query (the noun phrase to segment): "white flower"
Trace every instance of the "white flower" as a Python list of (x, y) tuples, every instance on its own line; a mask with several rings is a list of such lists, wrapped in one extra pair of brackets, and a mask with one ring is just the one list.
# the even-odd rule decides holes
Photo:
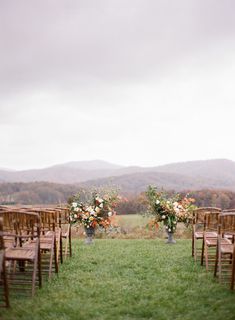
[(100, 203), (99, 207), (102, 208), (103, 208), (103, 203)]
[(95, 210), (96, 213), (99, 213), (100, 212), (100, 208), (98, 207), (96, 207)]
[(162, 219), (165, 219), (167, 217), (164, 215), (162, 215)]
[(74, 211), (78, 212), (79, 210), (79, 208), (75, 208)]
[(77, 207), (77, 203), (75, 202), (73, 202), (72, 205), (72, 207), (76, 208)]
[(112, 212), (108, 212), (108, 216), (111, 217), (112, 216)]
[(156, 200), (156, 204), (159, 204), (161, 202), (158, 200)]
[(171, 228), (168, 228), (168, 231), (171, 232)]
[(74, 218), (77, 218), (77, 214), (74, 214)]

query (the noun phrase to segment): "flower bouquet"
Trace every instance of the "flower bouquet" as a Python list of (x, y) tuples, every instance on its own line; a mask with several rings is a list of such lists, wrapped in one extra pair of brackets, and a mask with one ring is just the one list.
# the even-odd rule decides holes
[(187, 225), (189, 224), (192, 218), (193, 211), (196, 207), (193, 204), (195, 200), (187, 196), (182, 197), (178, 194), (174, 195), (173, 197), (169, 197), (166, 193), (162, 191), (158, 191), (156, 187), (149, 186), (146, 192), (149, 207), (148, 213), (154, 217), (154, 223), (158, 226), (160, 221), (162, 222), (168, 234), (172, 234), (176, 231), (177, 223), (179, 222), (183, 222)]
[(98, 226), (106, 229), (111, 226), (112, 220), (116, 213), (114, 209), (116, 205), (118, 199), (117, 195), (112, 193), (101, 196), (97, 193), (93, 193), (91, 201), (88, 203), (83, 203), (80, 199), (80, 194), (75, 195), (70, 201), (69, 205), (70, 215), (70, 223), (77, 223), (83, 225), (85, 231), (87, 235), (93, 236), (96, 228)]

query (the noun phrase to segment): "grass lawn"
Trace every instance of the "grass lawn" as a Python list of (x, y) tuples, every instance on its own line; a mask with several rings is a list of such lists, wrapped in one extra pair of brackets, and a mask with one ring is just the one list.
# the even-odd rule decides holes
[(59, 276), (54, 278), (38, 291), (34, 298), (18, 298), (11, 301), (11, 310), (2, 310), (2, 319), (11, 320), (23, 319), (34, 320), (50, 319), (65, 320), (70, 319), (79, 320), (88, 319), (103, 320), (154, 319), (158, 320), (165, 319), (196, 320), (235, 319), (235, 292), (230, 292), (228, 288), (220, 285), (213, 278), (212, 274), (207, 274), (204, 268), (194, 264), (191, 254), (191, 240), (178, 240), (176, 245), (168, 245), (162, 240), (139, 240), (97, 239), (93, 245), (88, 246), (84, 244), (82, 240), (74, 240), (73, 247), (74, 256), (66, 261), (60, 269)]

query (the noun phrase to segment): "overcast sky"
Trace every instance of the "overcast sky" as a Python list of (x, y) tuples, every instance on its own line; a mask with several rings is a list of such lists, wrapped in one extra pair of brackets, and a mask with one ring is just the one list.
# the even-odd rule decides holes
[(218, 158), (235, 159), (235, 0), (229, 0), (50, 0), (0, 0), (0, 167), (17, 169), (40, 168), (69, 161), (100, 159), (123, 165), (153, 166), (173, 162)]

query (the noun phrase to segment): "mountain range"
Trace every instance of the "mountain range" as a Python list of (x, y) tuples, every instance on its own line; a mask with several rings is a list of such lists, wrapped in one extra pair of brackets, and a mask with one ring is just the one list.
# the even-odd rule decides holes
[(38, 169), (19, 171), (15, 171), (4, 169), (0, 169), (0, 182), (27, 182), (44, 181), (65, 184), (78, 184), (85, 187), (115, 185), (125, 192), (137, 193), (143, 191), (150, 184), (167, 189), (173, 189), (179, 191), (189, 189), (189, 190), (210, 189), (224, 189), (235, 190), (235, 162), (227, 159), (214, 159), (212, 160), (203, 160), (175, 163), (153, 167), (125, 166), (121, 166), (100, 160), (86, 161), (77, 161), (60, 164), (42, 169)]

